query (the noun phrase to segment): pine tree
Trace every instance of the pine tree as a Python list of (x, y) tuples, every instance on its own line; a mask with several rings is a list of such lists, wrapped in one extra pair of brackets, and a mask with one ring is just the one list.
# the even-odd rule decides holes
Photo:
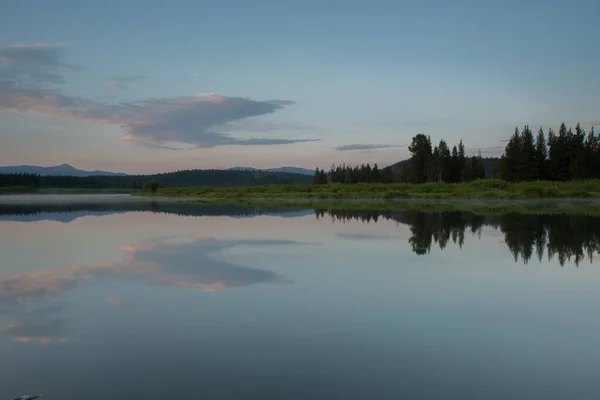
[(521, 169), (520, 165), (522, 157), (521, 156), (522, 150), (521, 137), (517, 126), (513, 135), (509, 141), (505, 149), (505, 152), (501, 159), (501, 169), (500, 173), (503, 180), (510, 181), (520, 181), (521, 179), (520, 175)]
[(547, 176), (549, 180), (556, 180), (558, 169), (558, 148), (557, 143), (558, 139), (552, 128), (549, 128), (548, 133), (548, 139), (547, 143), (548, 149), (547, 172)]
[(380, 183), (381, 181), (380, 172), (377, 164), (375, 163), (373, 167), (371, 176), (372, 176), (371, 180), (375, 183)]
[(452, 147), (451, 162), (451, 182), (459, 182), (460, 180), (461, 169), (457, 147), (456, 145)]
[(536, 161), (534, 140), (532, 132), (528, 125), (525, 125), (521, 133), (521, 140), (519, 174), (519, 180), (529, 181), (534, 180), (539, 178), (538, 173), (538, 166)]
[(572, 134), (566, 127), (564, 121), (560, 126), (558, 134), (550, 144), (550, 167), (551, 175), (554, 180), (565, 181), (569, 179), (569, 170), (570, 156), (569, 158), (570, 141)]
[(451, 155), (450, 150), (446, 142), (442, 139), (439, 143), (438, 147), (439, 157), (440, 159), (439, 164), (441, 180), (445, 182), (450, 182), (451, 180), (452, 169), (451, 160)]
[(466, 171), (466, 161), (465, 148), (462, 139), (460, 139), (458, 147), (458, 156), (457, 167), (458, 181), (470, 180), (470, 171)]
[(471, 160), (471, 180), (483, 179), (485, 176), (485, 168), (481, 154), (480, 150), (477, 157), (473, 156)]
[(412, 173), (411, 180), (415, 183), (423, 183), (431, 180), (431, 167), (432, 149), (430, 137), (423, 134), (419, 134), (412, 138), (412, 142), (408, 149), (412, 154), (411, 159)]
[(591, 162), (590, 177), (595, 178), (600, 178), (600, 137), (594, 134), (594, 127), (592, 126), (588, 134), (588, 140), (590, 149), (589, 151), (591, 158)]
[(585, 151), (585, 131), (578, 122), (575, 129), (575, 134), (571, 135), (569, 154), (569, 180), (580, 180), (587, 177), (587, 169)]
[(441, 163), (439, 150), (437, 146), (435, 146), (433, 150), (432, 157), (432, 173), (431, 173), (433, 182), (434, 181), (439, 181), (441, 180), (441, 176), (440, 163), (440, 161)]
[(547, 148), (544, 131), (541, 126), (536, 136), (535, 157), (537, 167), (537, 171), (538, 179), (544, 180), (548, 178), (547, 175), (547, 159), (548, 155)]

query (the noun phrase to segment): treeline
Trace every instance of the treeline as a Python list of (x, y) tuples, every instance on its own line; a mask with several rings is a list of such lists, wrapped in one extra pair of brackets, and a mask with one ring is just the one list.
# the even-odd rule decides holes
[(423, 134), (419, 134), (413, 137), (409, 150), (412, 154), (410, 159), (382, 169), (375, 164), (371, 168), (370, 164), (352, 167), (346, 164), (332, 165), (329, 172), (316, 168), (313, 180), (315, 184), (340, 183), (348, 184), (361, 183), (392, 183), (403, 182), (422, 183), (434, 181), (440, 181), (452, 183), (457, 182), (464, 182), (484, 178), (486, 174), (485, 162), (481, 155), (467, 157), (462, 139), (458, 146), (453, 146), (451, 151), (446, 141), (441, 140), (437, 146), (432, 147), (431, 138)]
[(314, 181), (315, 184), (339, 183), (351, 184), (358, 183), (383, 183), (387, 182), (388, 177), (386, 173), (380, 170), (377, 164), (375, 163), (372, 168), (369, 164), (354, 167), (344, 164), (339, 165), (332, 165), (330, 170), (327, 172), (318, 168), (315, 170)]
[(556, 258), (561, 266), (572, 260), (576, 266), (586, 259), (592, 262), (596, 254), (600, 254), (600, 217), (583, 215), (561, 214), (526, 214), (510, 213), (497, 216), (485, 216), (463, 211), (443, 212), (328, 210), (318, 209), (314, 211), (318, 219), (328, 214), (334, 220), (343, 221), (355, 219), (365, 222), (376, 222), (380, 219), (391, 220), (409, 226), (411, 235), (408, 241), (414, 253), (421, 255), (429, 253), (433, 244), (437, 244), (442, 251), (452, 242), (462, 248), (467, 234), (479, 235), (483, 226), (490, 226), (501, 231), (504, 236), (504, 240), (516, 262), (520, 260), (526, 264), (535, 256), (540, 262), (545, 257), (549, 260)]
[(508, 143), (501, 160), (500, 169), (501, 178), (507, 181), (521, 181), (544, 180), (564, 181), (600, 178), (600, 138), (595, 135), (593, 127), (587, 133), (578, 122), (573, 133), (571, 128), (567, 129), (566, 125), (562, 122), (557, 134), (550, 128), (546, 137), (543, 127), (539, 129), (535, 138), (529, 126), (525, 125), (521, 131), (517, 128)]
[(177, 187), (210, 186), (218, 187), (229, 186), (251, 186), (273, 184), (295, 184), (310, 183), (313, 179), (307, 175), (279, 172), (220, 170), (182, 170), (174, 172), (151, 175), (107, 176), (75, 177), (71, 176), (43, 176), (32, 174), (0, 174), (0, 187), (6, 187), (17, 186), (37, 188), (102, 189), (132, 189), (137, 190), (142, 189), (151, 181), (157, 181), (160, 187)]
[(313, 180), (315, 184), (336, 183), (386, 183), (409, 182), (414, 183), (437, 182), (457, 183), (470, 181), (487, 177), (494, 177), (513, 182), (540, 180), (564, 181), (600, 178), (600, 137), (595, 134), (593, 127), (587, 133), (579, 122), (574, 131), (562, 123), (557, 134), (550, 128), (547, 135), (541, 127), (535, 137), (529, 126), (525, 126), (520, 132), (518, 127), (505, 147), (504, 155), (500, 158), (482, 158), (481, 154), (467, 156), (462, 140), (451, 148), (443, 138), (437, 145), (433, 146), (430, 136), (419, 134), (413, 137), (409, 148), (411, 158), (379, 170), (376, 164), (371, 168), (369, 164), (353, 167), (345, 164), (332, 166), (329, 171), (317, 168)]
[(418, 134), (413, 138), (409, 148), (411, 155), (411, 168), (410, 181), (413, 183), (440, 182), (454, 183), (471, 181), (477, 179), (481, 179), (485, 177), (485, 166), (481, 154), (475, 155), (468, 157), (465, 153), (465, 148), (461, 139), (458, 146), (454, 145), (451, 151), (445, 140), (440, 140), (439, 144), (432, 147), (431, 137), (422, 134)]

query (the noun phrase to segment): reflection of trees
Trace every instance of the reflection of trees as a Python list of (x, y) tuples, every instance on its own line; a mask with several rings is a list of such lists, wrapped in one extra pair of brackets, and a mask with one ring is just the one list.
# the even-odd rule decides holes
[(30, 204), (0, 204), (0, 216), (41, 216), (47, 213), (60, 213), (64, 214), (75, 213), (85, 214), (100, 213), (147, 212), (171, 214), (182, 216), (194, 216), (198, 217), (209, 216), (237, 216), (241, 217), (261, 215), (285, 215), (298, 210), (275, 207), (261, 207), (241, 205), (224, 205), (202, 204), (169, 202), (161, 203), (155, 200), (149, 201), (142, 199), (138, 201), (116, 202), (93, 202)]
[(600, 217), (563, 214), (550, 215), (546, 214), (536, 215), (528, 215), (513, 213), (500, 216), (488, 217), (460, 211), (452, 212), (388, 211), (315, 210), (318, 219), (328, 214), (333, 220), (344, 221), (354, 219), (367, 222), (383, 219), (392, 220), (409, 226), (412, 234), (409, 241), (414, 252), (420, 255), (427, 254), (435, 242), (443, 251), (450, 241), (462, 248), (466, 233), (478, 234), (483, 226), (491, 226), (503, 232), (505, 242), (515, 259), (527, 263), (534, 255), (541, 261), (545, 253), (550, 261), (556, 256), (561, 266), (572, 259), (576, 265), (587, 258), (591, 261), (594, 253), (600, 253)]

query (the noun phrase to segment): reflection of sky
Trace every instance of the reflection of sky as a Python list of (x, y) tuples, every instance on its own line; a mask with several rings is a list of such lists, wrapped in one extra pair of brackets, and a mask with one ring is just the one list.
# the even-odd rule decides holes
[[(239, 397), (281, 398), (281, 393), (293, 393), (285, 398), (317, 398), (316, 394), (343, 398), (397, 398), (400, 391), (407, 398), (463, 398), (465, 386), (476, 398), (517, 398), (525, 387), (538, 398), (586, 398), (599, 393), (593, 382), (600, 371), (600, 349), (595, 345), (600, 323), (595, 317), (600, 299), (599, 272), (595, 266), (560, 268), (556, 262), (517, 264), (495, 231), (484, 227), (480, 238), (467, 232), (462, 250), (451, 242), (443, 252), (434, 244), (427, 257), (414, 254), (408, 241), (410, 229), (391, 221), (331, 223), (331, 219), (262, 217), (249, 219), (180, 217), (173, 215), (131, 213), (122, 215), (80, 218), (68, 224), (48, 221), (17, 224), (0, 222), (0, 250), (5, 261), (0, 269), (0, 357), (5, 368), (0, 375), (0, 388), (19, 396), (24, 386), (66, 400), (77, 398), (170, 398), (200, 394), (210, 398)], [(35, 360), (36, 369), (29, 368), (24, 360)], [(503, 393), (489, 389), (503, 387)]]

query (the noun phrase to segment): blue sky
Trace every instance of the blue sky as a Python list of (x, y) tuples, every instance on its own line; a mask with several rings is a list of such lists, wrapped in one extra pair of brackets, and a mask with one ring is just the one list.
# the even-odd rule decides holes
[(569, 1), (360, 1), (178, 1), (28, 2), (8, 0), (0, 3), (0, 165), (28, 164), (47, 165), (70, 163), (79, 168), (145, 173), (187, 168), (222, 168), (237, 165), (272, 167), (287, 165), (327, 168), (332, 162), (388, 164), (409, 157), (405, 145), (420, 131), (453, 143), (462, 138), (471, 152), (481, 148), (484, 155), (500, 155), (502, 143), (518, 125), (557, 127), (563, 119), (567, 124), (586, 123), (586, 128), (600, 118), (600, 33), (600, 2), (592, 0)]

